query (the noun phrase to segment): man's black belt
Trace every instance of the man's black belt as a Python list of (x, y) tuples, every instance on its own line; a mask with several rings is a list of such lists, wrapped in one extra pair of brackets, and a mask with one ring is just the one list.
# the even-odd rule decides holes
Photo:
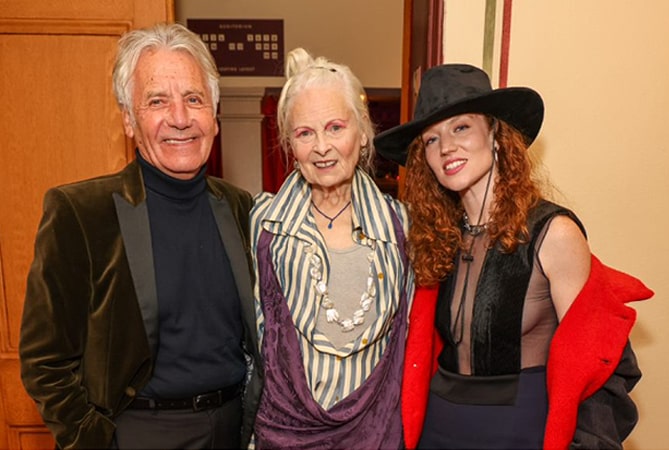
[(131, 409), (166, 410), (182, 410), (191, 409), (194, 411), (199, 411), (219, 407), (231, 400), (239, 396), (242, 390), (242, 382), (219, 390), (194, 396), (189, 398), (177, 399), (161, 399), (142, 397), (138, 397), (133, 400), (127, 408)]

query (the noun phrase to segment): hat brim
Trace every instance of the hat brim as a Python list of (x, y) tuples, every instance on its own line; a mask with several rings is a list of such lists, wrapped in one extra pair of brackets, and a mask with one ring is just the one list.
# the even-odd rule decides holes
[(537, 136), (543, 122), (544, 110), (543, 100), (537, 92), (528, 88), (517, 87), (494, 90), (486, 94), (470, 98), (434, 111), (422, 118), (413, 120), (387, 130), (377, 135), (374, 140), (375, 148), (381, 156), (404, 166), (407, 158), (408, 148), (412, 141), (428, 127), (438, 122), (457, 115), (469, 113), (477, 113), (490, 115), (504, 121), (520, 131), (527, 139), (527, 145), (531, 144)]

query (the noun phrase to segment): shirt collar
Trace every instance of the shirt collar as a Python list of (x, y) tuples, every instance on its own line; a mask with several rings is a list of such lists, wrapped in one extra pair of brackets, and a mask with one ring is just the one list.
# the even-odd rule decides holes
[[(370, 238), (386, 242), (397, 243), (392, 217), (394, 213), (391, 209), (390, 203), (393, 199), (387, 194), (383, 194), (369, 175), (360, 169), (356, 169), (352, 184), (353, 230), (360, 231)], [(262, 222), (265, 229), (275, 234), (298, 235), (307, 217), (310, 216), (311, 188), (299, 171), (293, 171), (285, 180), (265, 214)], [(313, 215), (308, 222), (315, 226)]]

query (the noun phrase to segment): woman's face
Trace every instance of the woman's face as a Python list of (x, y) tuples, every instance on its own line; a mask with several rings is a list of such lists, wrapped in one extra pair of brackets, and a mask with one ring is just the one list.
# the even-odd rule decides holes
[(360, 156), (361, 148), (367, 144), (367, 139), (359, 129), (355, 116), (346, 102), (340, 88), (333, 86), (319, 86), (303, 89), (294, 99), (288, 121), (290, 128), (290, 141), (294, 157), (299, 164), (302, 175), (312, 185), (312, 189), (333, 190), (350, 185)]
[(421, 137), (425, 147), (425, 154), (428, 165), (435, 175), (439, 183), (445, 188), (458, 193), (462, 196), (469, 191), (481, 194), (485, 191), (487, 176), (493, 162), (493, 134), (486, 116), (479, 114), (463, 114), (446, 119), (431, 126), (424, 130)]

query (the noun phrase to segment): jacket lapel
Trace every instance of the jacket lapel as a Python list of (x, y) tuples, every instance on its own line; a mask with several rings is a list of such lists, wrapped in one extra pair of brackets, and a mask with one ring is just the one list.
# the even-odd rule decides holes
[(133, 282), (145, 329), (152, 355), (156, 355), (158, 342), (158, 314), (157, 291), (155, 283), (153, 256), (148, 213), (144, 188), (139, 165), (136, 161), (129, 165), (123, 173), (124, 178), (123, 182), (124, 192), (113, 194), (113, 198), (130, 270), (132, 274)]
[(210, 201), (212, 209), (224, 247), (231, 264), (234, 278), (239, 294), (243, 310), (245, 305), (253, 304), (251, 287), (252, 285), (249, 268), (249, 265), (244, 244), (244, 240), (238, 228), (238, 223), (225, 196), (218, 198), (211, 194)]

